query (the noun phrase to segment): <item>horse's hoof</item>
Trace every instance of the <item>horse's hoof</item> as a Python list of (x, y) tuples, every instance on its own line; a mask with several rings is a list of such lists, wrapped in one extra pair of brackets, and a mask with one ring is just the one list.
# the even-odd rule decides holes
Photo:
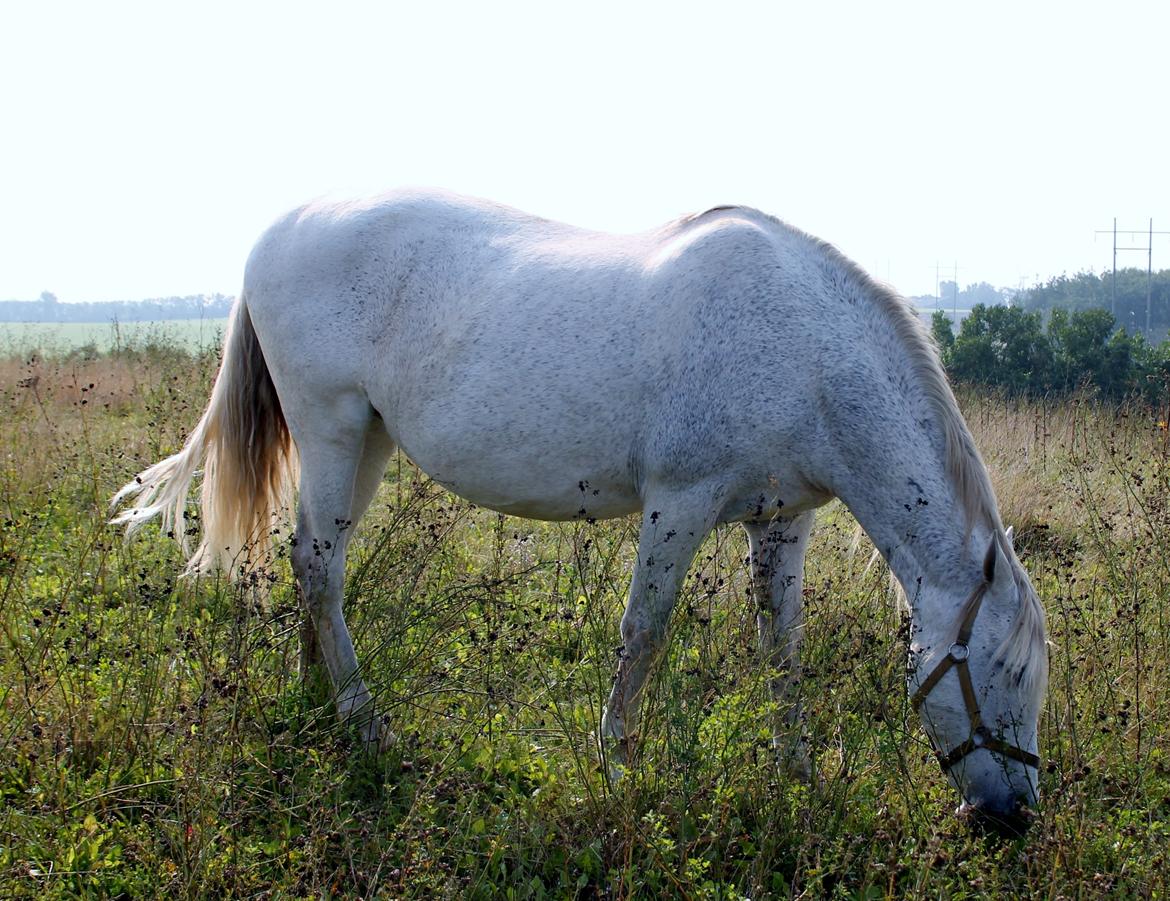
[(379, 723), (377, 748), (378, 746), (378, 752), (383, 754), (392, 750), (397, 743), (397, 737), (390, 728), (388, 722), (385, 717), (378, 717)]
[(615, 786), (627, 776), (631, 765), (633, 754), (633, 737), (599, 736), (599, 750), (602, 767), (611, 786)]
[(386, 717), (379, 715), (374, 715), (360, 730), (361, 743), (364, 750), (371, 754), (378, 755), (384, 754), (391, 750), (397, 742), (396, 735), (390, 730)]
[(808, 783), (812, 782), (812, 768), (811, 761), (806, 752), (799, 755), (790, 755), (787, 760), (782, 762), (789, 776), (800, 781)]
[(617, 787), (627, 776), (629, 772), (628, 764), (625, 761), (619, 760), (613, 755), (609, 755), (604, 758), (602, 762), (602, 767), (605, 773), (608, 783), (612, 787)]
[(813, 774), (811, 759), (804, 740), (795, 742), (778, 740), (773, 743), (777, 764), (788, 777), (807, 783), (812, 782)]

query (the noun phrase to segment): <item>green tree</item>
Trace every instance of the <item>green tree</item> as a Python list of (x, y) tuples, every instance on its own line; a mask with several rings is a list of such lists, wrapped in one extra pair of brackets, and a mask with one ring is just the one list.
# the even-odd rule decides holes
[(1155, 346), (1146, 342), (1138, 334), (1133, 340), (1132, 356), (1133, 362), (1132, 384), (1135, 392), (1141, 395), (1151, 405), (1163, 411), (1170, 407), (1170, 339)]
[(1112, 272), (1097, 274), (1086, 272), (1055, 277), (1020, 294), (1021, 305), (1029, 311), (1047, 314), (1061, 308), (1073, 311), (1097, 308), (1109, 311), (1115, 307), (1117, 324), (1132, 335), (1145, 327), (1148, 290), (1150, 295), (1151, 335), (1146, 335), (1147, 341), (1165, 333), (1170, 326), (1170, 270), (1156, 271), (1148, 281), (1146, 270), (1126, 267), (1116, 272), (1116, 300)]
[(937, 310), (932, 314), (931, 323), (931, 332), (945, 364), (953, 347), (955, 340), (950, 316), (942, 310)]
[(949, 356), (951, 373), (960, 380), (1004, 388), (1014, 393), (1040, 392), (1047, 389), (1051, 374), (1052, 351), (1047, 337), (1041, 327), (1041, 316), (1016, 307), (977, 305), (962, 324)]
[(1100, 386), (1105, 376), (1106, 362), (1106, 348), (1115, 328), (1115, 322), (1109, 311), (1101, 308), (1092, 308), (1070, 312), (1062, 307), (1051, 311), (1047, 332), (1053, 355), (1052, 385), (1058, 389), (1071, 390), (1086, 382)]
[(1070, 313), (1063, 309), (1054, 309), (1049, 320), (1048, 335), (1053, 354), (1053, 386), (1067, 391), (1086, 384), (1094, 386), (1105, 396), (1120, 398), (1136, 391), (1146, 392), (1146, 374), (1153, 374), (1158, 370), (1159, 358), (1141, 334), (1130, 334), (1124, 329), (1117, 329), (1112, 315), (1105, 309), (1091, 308)]

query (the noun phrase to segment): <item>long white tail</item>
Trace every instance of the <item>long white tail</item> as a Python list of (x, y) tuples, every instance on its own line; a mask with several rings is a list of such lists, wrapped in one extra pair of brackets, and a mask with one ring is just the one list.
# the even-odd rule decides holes
[(200, 543), (188, 560), (188, 572), (203, 571), (218, 566), (233, 574), (241, 564), (265, 561), (271, 553), (273, 530), (289, 508), (297, 469), (296, 453), (274, 385), (250, 318), (244, 296), (235, 303), (224, 342), (223, 359), (206, 410), (181, 451), (147, 468), (113, 497), (113, 509), (130, 498), (134, 505), (117, 516), (112, 523), (127, 526), (128, 536), (154, 517), (161, 517), (162, 528), (179, 540), (185, 552), (190, 553), (185, 512), (191, 483), (202, 464), (203, 472), (201, 495), (202, 527)]

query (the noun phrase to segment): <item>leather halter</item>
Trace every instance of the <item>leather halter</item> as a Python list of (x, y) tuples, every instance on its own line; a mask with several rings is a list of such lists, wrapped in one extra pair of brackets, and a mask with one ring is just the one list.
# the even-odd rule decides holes
[(970, 639), (974, 623), (990, 584), (985, 580), (973, 591), (964, 604), (964, 614), (955, 641), (950, 647), (948, 653), (919, 685), (911, 700), (911, 705), (916, 714), (929, 693), (953, 667), (956, 671), (970, 722), (971, 732), (968, 738), (947, 753), (936, 749), (936, 755), (944, 772), (973, 752), (984, 749), (1038, 769), (1040, 762), (1039, 756), (1008, 743), (993, 735), (983, 723), (968, 664)]

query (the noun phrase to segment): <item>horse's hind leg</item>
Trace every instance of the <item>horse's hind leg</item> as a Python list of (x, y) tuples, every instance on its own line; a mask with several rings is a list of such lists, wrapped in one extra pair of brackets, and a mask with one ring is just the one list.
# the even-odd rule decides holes
[(602, 750), (614, 758), (612, 762), (622, 766), (627, 764), (636, 729), (641, 694), (652, 664), (664, 645), (670, 616), (680, 588), (698, 547), (714, 524), (716, 502), (709, 492), (694, 492), (647, 498), (644, 508), (637, 556), (627, 606), (621, 622), (622, 645), (617, 672), (601, 725)]
[(373, 708), (373, 700), (362, 676), (342, 609), (346, 553), (358, 503), (363, 513), (378, 484), (372, 474), (377, 465), (384, 464), (387, 452), (380, 441), (376, 441), (370, 458), (366, 458), (367, 440), (372, 414), (364, 399), (347, 404), (340, 398), (335, 398), (329, 417), (291, 423), (301, 459), (300, 501), (296, 537), (291, 559), (308, 615), (314, 625), (320, 652), (329, 672), (339, 719), (358, 725), (368, 743), (380, 740), (380, 723)]
[(792, 772), (807, 778), (811, 769), (803, 734), (800, 728), (801, 710), (798, 695), (801, 641), (803, 624), (803, 564), (815, 515), (810, 512), (792, 518), (778, 518), (766, 524), (744, 524), (749, 539), (753, 594), (756, 605), (761, 648), (765, 663), (775, 674), (768, 680), (772, 698), (784, 708), (790, 729), (788, 736), (783, 735), (778, 724), (774, 734), (774, 746)]
[[(386, 464), (395, 446), (383, 427), (382, 419), (373, 419), (367, 429), (361, 459), (356, 473), (349, 518), (351, 525), (348, 531), (360, 520), (375, 495), (385, 473)], [(300, 672), (303, 681), (309, 681), (314, 666), (319, 666), (323, 661), (315, 623), (307, 608), (301, 624)]]

